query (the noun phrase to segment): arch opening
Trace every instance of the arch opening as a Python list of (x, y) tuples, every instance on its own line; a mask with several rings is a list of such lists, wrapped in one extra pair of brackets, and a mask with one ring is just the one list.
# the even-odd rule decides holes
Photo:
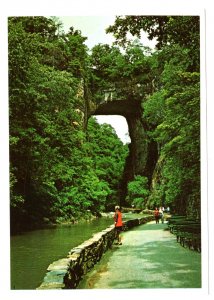
[(118, 137), (123, 143), (124, 144), (129, 144), (131, 141), (129, 133), (129, 130), (127, 121), (125, 117), (118, 115), (96, 115), (95, 117), (97, 121), (99, 124), (103, 124), (105, 123), (111, 125), (115, 130)]
[(107, 187), (106, 191), (108, 191), (106, 198), (104, 206), (107, 211), (111, 211), (114, 210), (115, 205), (123, 205), (125, 201), (121, 201), (121, 195), (124, 195), (124, 171), (126, 167), (127, 161), (127, 157), (130, 155), (129, 150), (130, 141), (128, 129), (128, 125), (125, 118), (120, 116), (96, 116), (92, 115), (88, 120), (87, 133), (87, 139), (89, 143), (92, 139), (96, 144), (97, 146), (95, 147), (93, 152), (94, 162), (94, 168), (98, 178), (98, 181), (106, 187), (107, 185), (109, 188), (109, 192)]
[(147, 129), (146, 124), (143, 118), (142, 108), (141, 101), (133, 100), (116, 100), (106, 101), (97, 105), (90, 111), (90, 115), (95, 117), (100, 116), (107, 117), (111, 116), (110, 119), (117, 116), (125, 118), (126, 126), (128, 127), (129, 137), (128, 150), (128, 154), (126, 158), (123, 174), (121, 181), (120, 188), (120, 204), (124, 206), (126, 203), (126, 198), (128, 190), (127, 188), (130, 181), (134, 180), (135, 176), (138, 175), (147, 177), (149, 186), (151, 185), (151, 181), (153, 172), (157, 161), (157, 147), (156, 143), (152, 142), (149, 138), (147, 134)]

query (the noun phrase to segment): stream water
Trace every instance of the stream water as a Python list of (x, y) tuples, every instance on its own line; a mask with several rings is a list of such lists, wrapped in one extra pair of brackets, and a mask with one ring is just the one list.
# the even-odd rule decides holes
[(18, 235), (11, 236), (11, 289), (36, 289), (41, 283), (46, 273), (46, 270), (50, 263), (59, 259), (67, 256), (69, 250), (83, 242), (91, 237), (93, 233), (98, 232), (106, 228), (113, 223), (112, 218), (106, 218), (102, 217), (88, 222), (84, 222), (72, 225), (59, 225), (53, 228), (37, 230), (23, 233)]

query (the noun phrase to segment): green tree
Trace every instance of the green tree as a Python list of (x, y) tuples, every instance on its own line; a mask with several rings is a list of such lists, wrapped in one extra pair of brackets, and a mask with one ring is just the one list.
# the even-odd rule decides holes
[(152, 86), (152, 81), (150, 69), (151, 69), (150, 56), (151, 54), (149, 49), (145, 47), (136, 40), (127, 47), (125, 53), (122, 53), (118, 47), (98, 44), (92, 49), (92, 53), (90, 59), (93, 72), (91, 86), (94, 100), (99, 103), (104, 99), (104, 91), (109, 90), (113, 91), (114, 99), (137, 101), (141, 99), (147, 94), (151, 92)]
[(148, 38), (151, 40), (155, 39), (157, 43), (156, 44), (156, 48), (159, 49), (163, 48), (164, 46), (178, 44), (183, 48), (188, 50), (188, 59), (192, 62), (191, 66), (192, 70), (196, 70), (199, 71), (199, 61), (200, 57), (199, 53), (200, 43), (200, 20), (199, 16), (138, 16), (120, 16), (116, 17), (115, 23), (107, 28), (106, 33), (113, 33), (118, 43), (123, 46), (127, 44), (128, 40), (127, 35), (128, 32), (137, 37), (140, 38), (143, 30), (148, 34)]
[(84, 131), (84, 114), (88, 96), (86, 92), (88, 81), (91, 75), (88, 66), (89, 61), (85, 39), (78, 30), (71, 29), (66, 36), (60, 29), (60, 25), (57, 20), (40, 17), (9, 18), (9, 65), (10, 129), (10, 167), (11, 207), (11, 228), (17, 228), (20, 224), (24, 227), (30, 228), (45, 222), (57, 222), (68, 221), (87, 215), (89, 210), (93, 214), (98, 214), (109, 206), (110, 202), (115, 200), (120, 179), (122, 175), (126, 152), (126, 147), (120, 142), (113, 129), (107, 125), (100, 125), (94, 121), (89, 121), (89, 133)]
[(145, 208), (145, 205), (147, 201), (147, 198), (149, 194), (148, 181), (148, 179), (149, 178), (138, 175), (136, 176), (135, 176), (134, 180), (128, 183), (128, 193), (127, 198), (128, 202), (132, 205), (134, 205), (138, 208)]
[[(79, 166), (79, 158), (82, 157), (81, 151), (82, 143), (85, 137), (81, 127), (82, 117), (81, 111), (85, 108), (80, 90), (84, 88), (80, 76), (79, 67), (68, 68), (67, 61), (75, 55), (66, 51), (72, 48), (72, 34), (69, 35), (70, 39), (66, 39), (64, 35), (60, 36), (57, 27), (53, 20), (41, 17), (9, 18), (9, 80), (10, 112), (10, 152), (11, 174), (11, 220), (15, 223), (21, 219), (29, 225), (44, 218), (54, 220), (61, 214), (57, 210), (60, 194), (67, 186), (71, 184)], [(73, 41), (75, 48), (79, 44), (84, 42), (84, 38), (74, 32), (75, 37)], [(82, 49), (85, 53), (77, 54), (75, 60), (79, 56), (80, 66), (86, 55), (86, 48), (83, 44)]]
[[(185, 213), (190, 202), (192, 203), (191, 208), (188, 212), (194, 211), (197, 216), (200, 209), (200, 197), (199, 193), (200, 187), (200, 96), (199, 73), (195, 72), (188, 72), (188, 61), (186, 63), (185, 50), (177, 48), (178, 57), (172, 58), (165, 65), (162, 75), (162, 80), (163, 88), (149, 97), (144, 104), (144, 115), (150, 125), (150, 135), (158, 143), (160, 159), (164, 161), (161, 176), (163, 179), (161, 182), (163, 192), (161, 201), (167, 204), (175, 202), (171, 205)], [(159, 184), (156, 189), (160, 190)]]
[(120, 185), (124, 169), (125, 161), (128, 151), (127, 145), (123, 145), (123, 144), (118, 138), (114, 129), (110, 125), (106, 124), (99, 125), (94, 118), (90, 118), (88, 126), (88, 143), (84, 145), (88, 150), (88, 154), (93, 160), (93, 165), (94, 171), (98, 178), (102, 181), (107, 183), (110, 191), (111, 192), (107, 195), (105, 207), (108, 210), (115, 206), (115, 203), (118, 203), (120, 194)]
[(152, 83), (152, 87), (149, 93), (146, 94), (142, 103), (143, 115), (147, 125), (148, 135), (157, 143), (159, 155), (152, 181), (151, 193), (148, 199), (148, 204), (154, 205), (154, 203), (165, 204), (171, 204), (177, 212), (192, 214), (200, 218), (200, 76), (199, 72), (200, 64), (200, 53), (199, 16), (120, 16), (116, 18), (114, 25), (108, 27), (107, 32), (111, 32), (115, 35), (118, 44), (127, 47), (130, 43), (127, 37), (127, 33), (140, 38), (142, 30), (147, 32), (149, 39), (156, 39), (156, 46), (157, 50), (149, 57), (150, 67), (150, 76)]

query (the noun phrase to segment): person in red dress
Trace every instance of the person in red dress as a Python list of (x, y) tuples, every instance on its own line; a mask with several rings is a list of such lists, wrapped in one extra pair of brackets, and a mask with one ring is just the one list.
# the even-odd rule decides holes
[(115, 206), (114, 222), (115, 226), (116, 238), (118, 242), (118, 245), (122, 245), (121, 238), (121, 234), (123, 226), (122, 217), (122, 215), (121, 210), (119, 206)]

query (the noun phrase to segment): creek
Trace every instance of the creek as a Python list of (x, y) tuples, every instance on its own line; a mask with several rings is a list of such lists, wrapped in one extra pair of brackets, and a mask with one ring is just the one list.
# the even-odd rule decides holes
[(54, 261), (67, 256), (69, 250), (77, 246), (86, 240), (92, 237), (93, 233), (101, 231), (113, 223), (112, 217), (101, 217), (88, 222), (85, 221), (77, 224), (65, 225), (57, 225), (56, 227), (26, 232), (17, 235), (11, 236), (11, 289), (17, 289), (21, 290), (30, 289), (36, 289), (41, 283), (46, 273), (47, 267)]

